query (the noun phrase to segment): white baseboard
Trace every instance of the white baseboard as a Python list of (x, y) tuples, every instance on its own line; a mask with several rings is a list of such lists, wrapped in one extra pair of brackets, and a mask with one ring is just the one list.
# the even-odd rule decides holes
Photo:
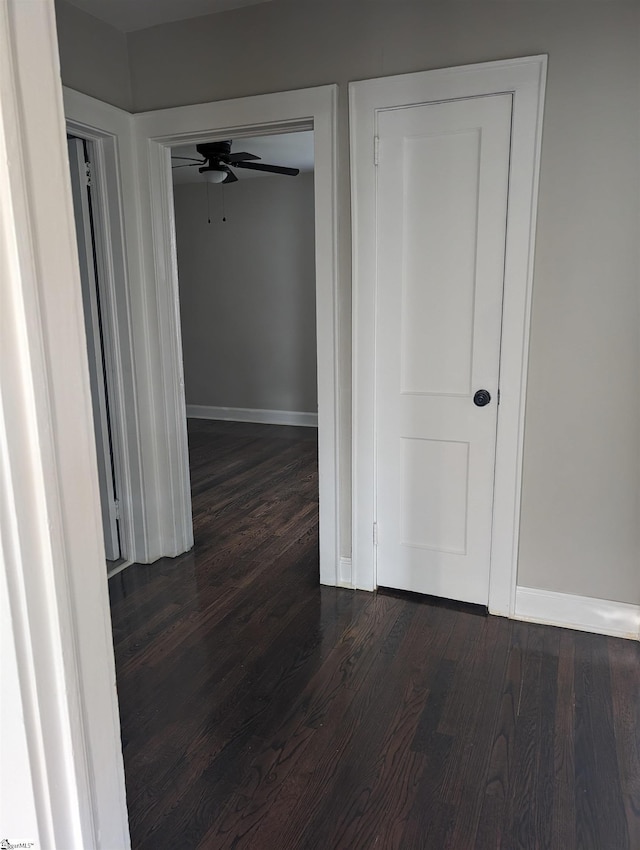
[(311, 427), (318, 427), (318, 414), (307, 412), (224, 407), (197, 405), (186, 405), (187, 418), (194, 418), (216, 420), (260, 423), (265, 424), (293, 425)]
[(631, 604), (561, 593), (526, 587), (518, 587), (516, 591), (516, 604), (514, 618), (522, 620), (625, 638), (640, 639), (640, 606)]
[(352, 571), (352, 562), (351, 558), (341, 557), (339, 561), (338, 574), (338, 587), (353, 588)]
[(107, 572), (107, 578), (110, 579), (121, 572), (128, 567), (132, 565), (134, 561), (129, 560), (125, 560), (117, 564), (118, 565), (113, 568)]

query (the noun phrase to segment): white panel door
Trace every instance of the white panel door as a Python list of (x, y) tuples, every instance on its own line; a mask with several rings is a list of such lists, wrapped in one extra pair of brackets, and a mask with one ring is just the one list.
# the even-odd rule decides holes
[[(485, 605), (488, 598), (502, 306), (512, 103), (512, 95), (504, 94), (384, 110), (378, 113), (376, 369), (376, 492), (377, 584)], [(479, 389), (488, 391), (490, 402), (480, 407), (473, 398)]]

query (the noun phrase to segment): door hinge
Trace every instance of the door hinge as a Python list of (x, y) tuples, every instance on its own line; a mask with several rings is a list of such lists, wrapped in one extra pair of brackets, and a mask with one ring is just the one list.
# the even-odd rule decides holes
[(377, 522), (373, 522), (373, 542), (374, 546), (378, 546), (378, 529)]
[(500, 402), (500, 398), (501, 396), (500, 390), (498, 387), (497, 394), (497, 403), (499, 406)]
[(85, 162), (85, 182), (87, 187), (92, 187), (92, 164), (89, 162)]
[(379, 155), (380, 141), (378, 136), (374, 136), (374, 165), (378, 167), (379, 161)]
[(120, 518), (120, 504), (119, 500), (114, 500), (113, 504), (114, 510), (114, 515), (117, 520), (121, 519)]

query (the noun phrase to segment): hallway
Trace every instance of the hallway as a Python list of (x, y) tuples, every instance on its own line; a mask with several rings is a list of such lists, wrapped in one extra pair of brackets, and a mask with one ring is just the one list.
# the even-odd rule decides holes
[(559, 850), (632, 850), (640, 846), (639, 646), (633, 642), (484, 616), (473, 608), (405, 595), (357, 593), (318, 585), (316, 432), (312, 429), (189, 420), (189, 437), (196, 546), (188, 555), (147, 566), (134, 565), (110, 580), (110, 587), (132, 846), (137, 850), (247, 848), (254, 850), (410, 850), (552, 848)]

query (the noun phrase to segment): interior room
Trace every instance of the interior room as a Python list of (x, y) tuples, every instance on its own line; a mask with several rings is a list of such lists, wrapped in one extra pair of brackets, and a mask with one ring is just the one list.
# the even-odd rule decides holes
[[(631, 0), (419, 2), (306, 0), (8, 0), (0, 24), (0, 58), (8, 96), (0, 99), (0, 211), (4, 357), (1, 431), (3, 586), (3, 692), (17, 694), (15, 704), (3, 700), (5, 809), (0, 828), (12, 841), (52, 847), (145, 848), (529, 848), (632, 850), (640, 845), (640, 253), (640, 6)], [(117, 495), (104, 501), (96, 395), (77, 208), (79, 181), (89, 181), (99, 236), (84, 253), (103, 252), (102, 365), (113, 409), (108, 425), (118, 457)], [(115, 521), (118, 561), (107, 578), (108, 524)], [(261, 174), (260, 163), (300, 172)]]
[(171, 149), (187, 417), (209, 419), (250, 416), (257, 422), (280, 418), (281, 423), (317, 425), (313, 166), (313, 135), (312, 131), (235, 140), (230, 150), (251, 149), (250, 166), (272, 164), (277, 168), (290, 168), (298, 174), (275, 174), (240, 166), (233, 170), (236, 182), (211, 183), (195, 146)]

